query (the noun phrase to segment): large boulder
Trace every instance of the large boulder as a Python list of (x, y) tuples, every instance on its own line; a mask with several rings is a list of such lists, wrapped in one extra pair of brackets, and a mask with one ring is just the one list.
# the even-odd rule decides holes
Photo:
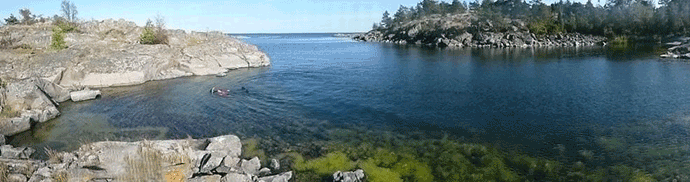
[(5, 89), (3, 103), (4, 105), (2, 113), (0, 116), (0, 134), (5, 135), (13, 135), (29, 129), (32, 122), (44, 122), (56, 117), (59, 113), (54, 102), (46, 95), (44, 91), (37, 86), (36, 80), (28, 79), (8, 83)]
[(242, 159), (241, 161), (240, 170), (245, 173), (248, 174), (254, 175), (258, 175), (260, 167), (261, 167), (260, 161), (258, 157), (255, 157), (249, 160)]
[(241, 149), (242, 145), (239, 138), (237, 136), (231, 135), (223, 135), (225, 136), (220, 136), (208, 139), (209, 143), (205, 150), (210, 151), (214, 151), (222, 154), (224, 155), (219, 157), (229, 156), (234, 157), (238, 157), (241, 153)]

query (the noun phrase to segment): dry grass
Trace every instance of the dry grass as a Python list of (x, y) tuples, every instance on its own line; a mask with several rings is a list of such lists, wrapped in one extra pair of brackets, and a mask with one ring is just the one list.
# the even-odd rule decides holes
[(9, 169), (7, 165), (3, 162), (0, 162), (0, 181), (7, 181), (7, 177), (9, 174)]
[(58, 182), (68, 182), (69, 180), (69, 176), (68, 172), (64, 170), (60, 170), (60, 171), (55, 172), (51, 174), (51, 177), (53, 181)]
[(13, 108), (8, 105), (7, 105), (3, 107), (2, 111), (0, 111), (0, 118), (11, 118), (20, 116), (20, 112), (13, 110)]
[(122, 181), (162, 181), (164, 178), (164, 176), (162, 164), (163, 160), (163, 156), (161, 152), (151, 147), (151, 143), (147, 141), (142, 141), (139, 147), (138, 153), (139, 157), (126, 156), (124, 160), (128, 163), (126, 175), (122, 177)]
[(49, 159), (48, 161), (53, 164), (60, 163), (64, 160), (62, 159), (63, 153), (61, 152), (59, 152), (48, 147), (44, 147), (45, 153), (48, 157)]
[[(124, 158), (128, 165), (126, 176), (121, 177), (123, 181), (184, 181), (186, 178), (186, 172), (191, 169), (189, 167), (192, 163), (192, 159), (184, 153), (191, 149), (189, 144), (184, 143), (175, 151), (167, 153), (164, 153), (154, 148), (152, 143), (148, 141), (142, 141), (137, 152), (138, 156), (128, 156)], [(165, 170), (166, 166), (170, 166), (169, 170)]]
[(193, 36), (189, 36), (187, 39), (186, 44), (187, 42), (187, 46), (194, 46), (199, 44), (203, 41)]
[(184, 182), (186, 178), (185, 172), (183, 171), (188, 170), (190, 170), (185, 166), (178, 166), (169, 170), (166, 173), (164, 177), (165, 181), (168, 182)]

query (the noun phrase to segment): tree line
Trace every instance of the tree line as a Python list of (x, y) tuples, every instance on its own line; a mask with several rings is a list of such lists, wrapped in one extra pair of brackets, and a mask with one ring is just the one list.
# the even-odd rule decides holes
[(657, 3), (651, 0), (609, 0), (603, 5), (595, 5), (589, 0), (585, 3), (566, 1), (560, 1), (549, 5), (540, 0), (492, 0), (476, 0), (470, 3), (464, 3), (454, 0), (450, 3), (433, 0), (423, 0), (415, 6), (410, 7), (402, 6), (391, 16), (388, 12), (384, 12), (381, 22), (374, 24), (374, 29), (389, 29), (408, 21), (419, 19), (431, 15), (438, 15), (445, 16), (468, 12), (475, 13), (480, 20), (490, 20), (498, 26), (507, 18), (518, 19), (526, 22), (531, 32), (539, 34), (551, 34), (567, 32), (574, 32), (612, 37), (616, 36), (639, 35), (643, 36), (654, 35), (688, 35), (690, 31), (690, 0), (661, 0)]

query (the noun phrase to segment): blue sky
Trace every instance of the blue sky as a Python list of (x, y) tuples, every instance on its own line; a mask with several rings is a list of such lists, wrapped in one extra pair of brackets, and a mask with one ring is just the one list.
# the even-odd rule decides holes
[[(396, 11), (400, 5), (411, 6), (415, 5), (422, 0), (382, 0), (376, 1), (366, 0), (244, 0), (222, 1), (218, 0), (196, 1), (134, 1), (130, 0), (116, 1), (104, 1), (72, 0), (78, 11), (78, 18), (88, 20), (94, 19), (99, 20), (111, 18), (117, 19), (122, 18), (135, 22), (139, 25), (143, 25), (148, 18), (152, 18), (157, 14), (164, 15), (168, 28), (202, 31), (215, 30), (230, 33), (289, 33), (334, 32), (364, 32), (369, 30), (374, 22), (380, 21), (382, 13), (387, 10), (392, 13)], [(18, 17), (18, 9), (23, 8), (28, 8), (35, 14), (41, 14), (45, 16), (52, 16), (60, 13), (61, 0), (11, 0), (4, 3), (0, 10), (0, 17), (5, 18), (12, 14)], [(550, 3), (556, 0), (544, 0), (545, 3)], [(577, 2), (586, 2), (586, 0), (573, 0)], [(595, 4), (599, 0), (592, 0)], [(443, 0), (448, 2), (452, 0)]]

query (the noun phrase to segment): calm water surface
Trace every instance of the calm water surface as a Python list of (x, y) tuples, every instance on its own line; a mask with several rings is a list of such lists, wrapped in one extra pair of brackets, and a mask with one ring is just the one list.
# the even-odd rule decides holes
[[(225, 77), (199, 76), (151, 82), (135, 86), (103, 89), (103, 98), (77, 103), (67, 102), (60, 105), (62, 116), (13, 138), (12, 144), (72, 150), (83, 142), (106, 140), (128, 140), (200, 137), (234, 134), (246, 138), (260, 138), (293, 145), (329, 139), (328, 134), (337, 128), (389, 131), (403, 135), (422, 132), (425, 137), (448, 136), (485, 142), (508, 148), (515, 148), (537, 155), (552, 157), (559, 154), (554, 148), (565, 147), (561, 154), (577, 155), (578, 150), (602, 151), (601, 136), (629, 136), (632, 143), (666, 142), (670, 139), (687, 150), (689, 132), (687, 112), (690, 105), (690, 63), (658, 59), (656, 53), (646, 48), (615, 50), (603, 48), (531, 49), (475, 49), (445, 50), (386, 44), (355, 42), (345, 38), (335, 38), (328, 34), (249, 34), (244, 40), (256, 45), (268, 54), (272, 61), (272, 67), (233, 70)], [(216, 86), (232, 90), (231, 96), (226, 98), (210, 95), (209, 88)], [(619, 129), (642, 126), (659, 132), (647, 135)], [(661, 131), (666, 128), (654, 128), (662, 121), (675, 131)], [(606, 152), (594, 152), (603, 156)]]

